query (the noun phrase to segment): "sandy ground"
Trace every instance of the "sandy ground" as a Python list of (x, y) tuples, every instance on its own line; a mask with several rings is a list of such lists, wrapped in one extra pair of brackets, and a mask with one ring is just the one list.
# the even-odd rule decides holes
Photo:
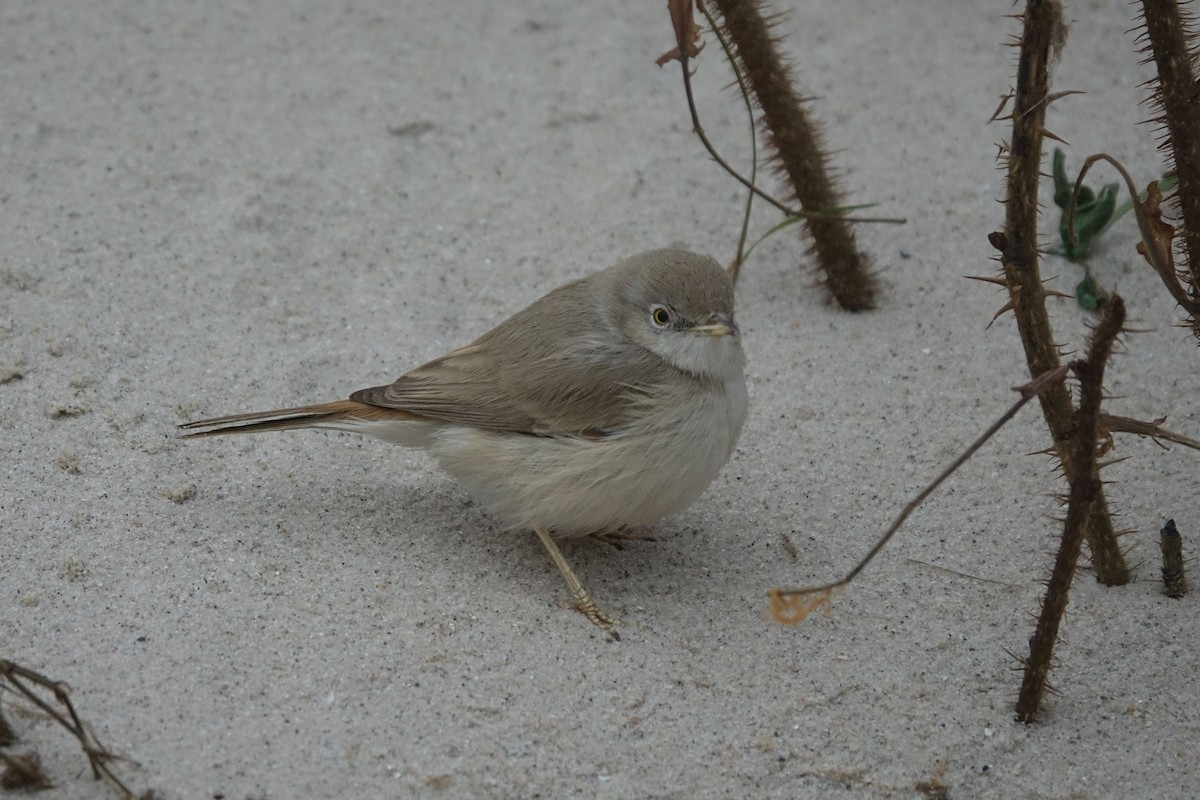
[[(1187, 798), (1199, 793), (1198, 596), (1167, 600), (1158, 581), (1157, 529), (1174, 516), (1193, 555), (1200, 546), (1196, 453), (1122, 438), (1107, 476), (1139, 580), (1104, 590), (1084, 571), (1076, 582), (1042, 722), (1013, 722), (1018, 665), (1055, 549), (1058, 479), (1044, 456), (1045, 425), (1032, 407), (951, 480), (828, 614), (785, 628), (767, 616), (767, 589), (832, 579), (851, 567), (906, 501), (1008, 404), (1027, 373), (1010, 316), (988, 328), (1003, 292), (963, 278), (995, 271), (986, 235), (1003, 224), (996, 145), (1008, 130), (986, 122), (1013, 79), (1015, 52), (1000, 45), (1016, 29), (1008, 2), (800, 2), (780, 28), (852, 200), (909, 223), (859, 228), (884, 283), (880, 310), (852, 317), (827, 305), (796, 234), (778, 235), (756, 251), (738, 287), (753, 410), (734, 458), (701, 500), (620, 553), (600, 543), (568, 543), (564, 550), (601, 604), (625, 618), (616, 643), (569, 609), (564, 584), (533, 536), (504, 534), (425, 455), (346, 435), (305, 433), (181, 443), (174, 425), (190, 418), (341, 398), (466, 342), (554, 286), (642, 249), (681, 242), (727, 261), (736, 241), (744, 193), (704, 156), (687, 120), (678, 69), (652, 63), (672, 42), (664, 4), (513, 3), (261, 2), (247, 4), (5, 3), (0, 13), (0, 453), (0, 654), (64, 681), (131, 786), (166, 798), (429, 797), (917, 797), (941, 784), (951, 798)], [(1054, 88), (1087, 90), (1053, 106), (1049, 127), (1068, 142), (1072, 168), (1100, 148), (1123, 159), (1143, 183), (1162, 171), (1138, 87), (1147, 74), (1132, 46), (1125, 0), (1069, 3), (1073, 25)], [(1151, 419), (1198, 438), (1196, 344), (1176, 326), (1175, 305), (1137, 254), (1129, 217), (1109, 232), (1090, 262), (1100, 281), (1124, 294), (1136, 329), (1110, 371), (1111, 411)], [(57, 785), (45, 798), (103, 798), (72, 740), (7, 694), (0, 704)], [(716, 144), (743, 168), (748, 162), (745, 114), (714, 43), (695, 65), (702, 116)], [(1089, 316), (1066, 300), (1054, 302), (1055, 327), (1066, 350), (1080, 348)], [(1081, 269), (1051, 256), (1044, 271), (1069, 292)], [(753, 222), (760, 234), (778, 219), (763, 206)]]

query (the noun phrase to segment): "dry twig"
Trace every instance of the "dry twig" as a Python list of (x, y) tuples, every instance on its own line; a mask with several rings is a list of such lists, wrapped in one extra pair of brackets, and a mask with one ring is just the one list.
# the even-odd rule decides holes
[[(109, 763), (119, 758), (102, 746), (95, 736), (80, 719), (69, 697), (69, 688), (65, 683), (54, 681), (36, 672), (8, 660), (0, 659), (0, 676), (10, 689), (34, 705), (74, 736), (79, 742), (91, 766), (94, 778), (107, 780), (121, 795), (125, 800), (132, 800), (136, 796), (110, 769)], [(35, 686), (53, 695), (56, 706), (37, 693)], [(10, 769), (14, 766), (10, 757), (5, 757)]]
[(1019, 412), (1028, 401), (1062, 382), (1067, 374), (1069, 368), (1062, 366), (1035, 379), (1027, 384), (1012, 389), (1020, 393), (1020, 398), (995, 422), (984, 431), (978, 438), (911, 501), (905, 506), (889, 528), (868, 552), (866, 556), (842, 579), (817, 586), (788, 590), (773, 589), (770, 593), (773, 617), (782, 622), (791, 623), (800, 622), (809, 611), (828, 602), (832, 592), (849, 584), (887, 544), (915, 509), (921, 505), (937, 488)]

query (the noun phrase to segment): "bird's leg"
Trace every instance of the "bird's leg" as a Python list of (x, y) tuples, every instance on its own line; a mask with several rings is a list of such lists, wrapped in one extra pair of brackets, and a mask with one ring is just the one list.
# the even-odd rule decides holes
[(623, 542), (631, 541), (652, 542), (657, 541), (653, 536), (643, 534), (630, 533), (623, 527), (616, 530), (608, 531), (603, 531), (590, 534), (591, 538), (610, 545), (619, 550), (623, 550)]
[(558, 568), (577, 601), (576, 608), (592, 622), (616, 639), (620, 638), (615, 629), (618, 619), (604, 613), (596, 604), (566, 561), (557, 544), (547, 530), (538, 528), (535, 532), (554, 563)]

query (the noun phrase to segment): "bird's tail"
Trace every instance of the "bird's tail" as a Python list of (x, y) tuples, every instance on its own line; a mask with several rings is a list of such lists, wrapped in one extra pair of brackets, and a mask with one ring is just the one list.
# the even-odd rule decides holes
[(179, 428), (188, 431), (181, 438), (188, 438), (310, 428), (321, 428), (368, 433), (373, 431), (359, 429), (374, 427), (376, 423), (415, 421), (421, 418), (404, 411), (347, 400), (260, 412), (231, 415), (183, 423)]

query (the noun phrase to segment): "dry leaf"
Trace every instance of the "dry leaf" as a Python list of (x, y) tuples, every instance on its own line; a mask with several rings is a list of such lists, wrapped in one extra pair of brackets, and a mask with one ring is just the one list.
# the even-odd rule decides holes
[(1175, 232), (1175, 228), (1162, 220), (1161, 204), (1163, 197), (1156, 180), (1149, 183), (1146, 190), (1146, 200), (1141, 205), (1145, 215), (1146, 228), (1150, 233), (1151, 242), (1144, 240), (1137, 245), (1137, 250), (1157, 272), (1162, 273), (1164, 269), (1173, 270), (1172, 243)]
[(831, 602), (833, 590), (827, 589), (810, 593), (790, 593), (786, 595), (778, 589), (773, 589), (769, 593), (772, 617), (777, 621), (789, 625), (799, 624), (814, 610), (820, 609), (828, 613), (831, 609)]
[[(660, 67), (672, 60), (681, 60), (685, 52), (688, 58), (698, 56), (704, 45), (699, 42), (700, 28), (694, 21), (692, 0), (668, 0), (668, 7), (676, 37), (676, 47), (657, 58), (655, 63)], [(696, 0), (697, 6), (702, 1)]]

